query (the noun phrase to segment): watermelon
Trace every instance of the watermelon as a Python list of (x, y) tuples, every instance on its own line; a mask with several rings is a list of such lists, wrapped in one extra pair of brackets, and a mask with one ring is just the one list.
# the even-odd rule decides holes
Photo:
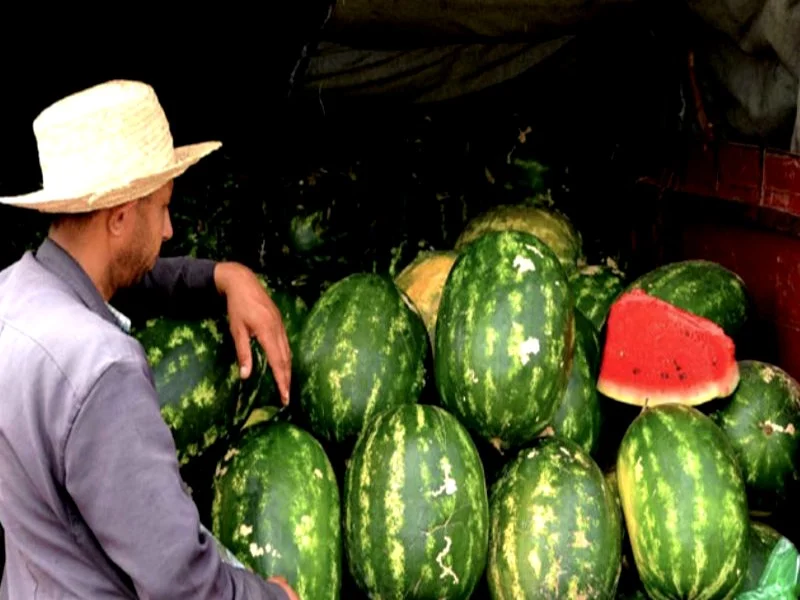
[(749, 532), (749, 545), (750, 549), (748, 570), (745, 582), (741, 592), (755, 590), (759, 587), (759, 581), (767, 564), (772, 551), (782, 536), (779, 532), (772, 527), (764, 523), (757, 521), (751, 521)]
[(538, 237), (522, 232), (489, 232), (472, 243), (459, 255), (445, 284), (439, 310), (435, 339), (435, 378), (443, 406), (458, 417), (470, 430), (494, 444), (498, 449), (522, 445), (531, 440), (549, 424), (565, 392), (573, 355), (574, 329), (572, 303), (565, 273), (554, 253)]
[(735, 339), (743, 329), (747, 321), (749, 309), (749, 300), (744, 282), (737, 274), (714, 262), (703, 260), (688, 260), (663, 265), (645, 274), (630, 284), (628, 290), (641, 289), (650, 294), (696, 315), (709, 319), (724, 329), (729, 336)]
[(417, 402), (426, 383), (426, 362), (430, 346), (423, 321), (389, 278), (377, 274), (355, 273), (333, 284), (312, 307), (300, 333), (296, 375), (300, 388), (300, 405), (312, 432), (324, 440), (345, 446), (351, 445), (365, 425), (377, 412), (397, 405)]
[(597, 390), (614, 400), (636, 405), (651, 405), (676, 402), (691, 405), (697, 405), (730, 395), (739, 383), (739, 372), (733, 341), (713, 322), (688, 312), (639, 290), (624, 293), (612, 306), (609, 316)]
[(200, 455), (218, 442), (223, 443), (248, 418), (259, 397), (262, 381), (267, 368), (263, 353), (258, 351), (255, 342), (251, 346), (254, 358), (252, 373), (248, 380), (241, 380), (234, 344), (227, 327), (222, 321), (213, 319), (189, 320), (160, 318), (147, 321), (144, 327), (133, 331), (134, 336), (142, 345), (153, 373), (162, 415), (173, 436), (179, 461), (182, 466)]
[(739, 362), (740, 384), (725, 405), (711, 415), (730, 438), (741, 464), (747, 487), (751, 512), (767, 514), (780, 507), (787, 501), (790, 490), (800, 481), (800, 384), (779, 367), (759, 361), (750, 360)]
[(598, 466), (585, 451), (569, 440), (550, 437), (537, 439), (531, 446), (520, 451), (492, 488), (490, 496), (490, 540), (487, 572), (492, 597), (537, 600), (541, 598), (572, 598), (601, 599), (614, 598), (621, 567), (622, 522), (614, 493)]
[(421, 404), (407, 404), (384, 411), (369, 423), (356, 444), (346, 471), (344, 487), (345, 518), (344, 523), (347, 558), (353, 578), (364, 593), (373, 598), (469, 598), (485, 569), (488, 545), (488, 500), (483, 468), (477, 451), (468, 433), (455, 417), (439, 407)]
[(588, 318), (598, 330), (602, 329), (611, 305), (624, 290), (624, 274), (619, 271), (610, 259), (608, 265), (588, 265), (571, 274), (569, 279), (574, 299), (576, 309)]
[(342, 576), (341, 503), (338, 485), (330, 462), (320, 443), (309, 433), (293, 424), (277, 422), (251, 428), (236, 446), (231, 447), (218, 467), (214, 483), (214, 499), (212, 507), (212, 531), (215, 537), (247, 567), (264, 578), (283, 576), (301, 598), (339, 600)]
[(432, 342), (435, 334), (435, 328), (442, 291), (447, 277), (457, 256), (457, 252), (449, 251), (422, 252), (417, 258), (405, 267), (395, 279), (396, 284), (410, 299), (420, 313)]
[(566, 216), (554, 210), (522, 204), (516, 205), (511, 204), (494, 207), (468, 222), (455, 244), (455, 250), (460, 251), (487, 232), (516, 231), (529, 233), (541, 239), (557, 256), (565, 270), (569, 273), (575, 271), (578, 262), (582, 257), (582, 240), (580, 235)]
[(299, 214), (292, 217), (290, 224), (289, 237), (291, 241), (291, 248), (296, 252), (304, 254), (311, 254), (323, 246), (325, 242), (324, 235), (326, 233), (325, 220), (325, 211), (318, 210), (309, 214)]
[(600, 354), (598, 334), (591, 322), (578, 311), (574, 313), (576, 335), (572, 365), (566, 390), (551, 421), (554, 433), (574, 441), (590, 454), (595, 452), (599, 440), (602, 421), (602, 415), (596, 385)]
[(707, 416), (694, 407), (678, 404), (663, 404), (644, 410), (630, 426), (619, 449), (617, 471), (620, 499), (638, 573), (649, 595), (656, 600), (670, 598), (703, 599), (732, 598), (740, 588), (747, 573), (749, 554), (749, 518), (745, 486), (733, 447), (721, 429)]

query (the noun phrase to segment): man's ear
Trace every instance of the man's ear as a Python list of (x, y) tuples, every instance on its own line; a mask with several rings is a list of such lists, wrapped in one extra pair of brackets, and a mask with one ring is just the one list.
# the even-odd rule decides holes
[(114, 237), (120, 237), (125, 235), (127, 231), (133, 227), (135, 216), (135, 202), (130, 202), (123, 205), (108, 209), (107, 224), (109, 234)]

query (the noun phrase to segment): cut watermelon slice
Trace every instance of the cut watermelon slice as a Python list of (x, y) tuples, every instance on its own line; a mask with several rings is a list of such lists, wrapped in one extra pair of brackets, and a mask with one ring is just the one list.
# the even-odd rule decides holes
[(676, 307), (641, 290), (634, 290), (620, 296), (610, 309), (607, 325), (606, 338), (597, 388), (605, 396), (628, 404), (650, 406), (666, 403), (697, 405), (732, 394), (739, 382), (739, 372), (733, 340), (715, 323)]

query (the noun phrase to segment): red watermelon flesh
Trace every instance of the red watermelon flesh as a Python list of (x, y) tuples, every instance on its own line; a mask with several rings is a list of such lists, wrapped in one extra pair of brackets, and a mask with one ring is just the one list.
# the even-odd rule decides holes
[(734, 343), (717, 324), (707, 319), (695, 315), (639, 290), (634, 290), (623, 295), (612, 305), (608, 317), (606, 338), (597, 388), (600, 392), (613, 399), (638, 406), (649, 406), (666, 403), (697, 405), (732, 394), (739, 382), (739, 373)]

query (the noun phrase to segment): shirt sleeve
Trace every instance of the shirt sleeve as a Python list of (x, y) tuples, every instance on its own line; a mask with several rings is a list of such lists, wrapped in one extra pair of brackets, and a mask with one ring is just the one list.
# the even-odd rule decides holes
[(157, 260), (155, 267), (144, 276), (142, 280), (129, 288), (120, 290), (111, 301), (112, 305), (135, 321), (140, 322), (153, 317), (174, 315), (185, 318), (216, 316), (224, 311), (224, 300), (217, 290), (214, 278), (214, 269), (217, 263), (211, 260), (186, 257), (162, 257)]
[(285, 591), (248, 571), (223, 563), (212, 538), (201, 531), (198, 512), (192, 500), (183, 489), (172, 436), (159, 411), (156, 392), (146, 371), (135, 359), (112, 364), (101, 376), (82, 404), (67, 436), (64, 449), (64, 470), (67, 489), (84, 519), (111, 560), (130, 576), (139, 596), (156, 600), (243, 600), (247, 599), (288, 600)]

